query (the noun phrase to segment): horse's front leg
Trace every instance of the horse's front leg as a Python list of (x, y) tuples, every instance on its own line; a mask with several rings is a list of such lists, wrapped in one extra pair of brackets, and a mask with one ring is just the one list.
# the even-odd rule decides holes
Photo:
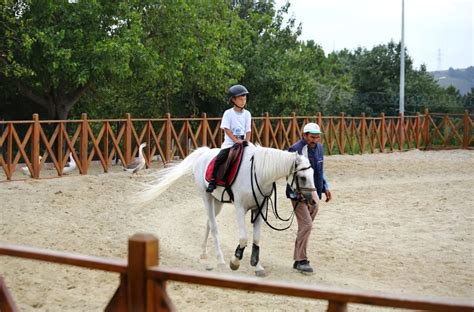
[(229, 264), (232, 270), (237, 270), (240, 266), (240, 260), (242, 260), (244, 250), (247, 245), (247, 236), (245, 224), (245, 210), (242, 206), (235, 205), (236, 211), (236, 217), (239, 228), (239, 243), (231, 260)]
[(259, 244), (261, 232), (261, 228), (263, 223), (263, 219), (261, 215), (259, 215), (255, 221), (253, 227), (253, 237), (252, 252), (250, 261), (250, 265), (255, 267), (255, 274), (260, 277), (262, 277), (266, 276), (265, 270), (263, 266), (262, 266), (260, 262), (259, 255), (260, 249)]

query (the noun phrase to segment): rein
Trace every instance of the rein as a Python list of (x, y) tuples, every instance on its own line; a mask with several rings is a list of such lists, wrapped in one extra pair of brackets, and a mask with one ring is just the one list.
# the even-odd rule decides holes
[[(281, 231), (288, 229), (291, 226), (294, 219), (294, 209), (290, 216), (286, 219), (280, 217), (277, 210), (277, 197), (276, 184), (277, 183), (273, 182), (272, 190), (269, 195), (264, 195), (259, 185), (254, 167), (254, 156), (252, 156), (251, 161), (251, 180), (252, 192), (255, 202), (257, 206), (257, 211), (252, 210), (251, 222), (254, 223), (260, 214), (267, 225), (274, 230)], [(290, 224), (286, 227), (278, 228), (270, 224), (268, 220), (268, 206), (271, 200), (272, 210), (276, 218), (282, 221), (290, 221)], [(258, 201), (254, 186), (254, 180), (258, 190), (261, 196), (263, 196), (263, 200), (259, 205)], [(266, 208), (265, 216), (262, 211), (266, 204)], [(271, 199), (272, 194), (274, 194), (274, 200)]]

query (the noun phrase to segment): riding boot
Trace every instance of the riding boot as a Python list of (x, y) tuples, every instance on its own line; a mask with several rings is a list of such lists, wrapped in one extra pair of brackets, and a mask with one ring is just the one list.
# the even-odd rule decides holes
[(211, 177), (212, 177), (210, 181), (206, 190), (206, 192), (211, 193), (216, 189), (216, 179), (218, 172), (219, 168), (226, 160), (230, 150), (230, 148), (225, 148), (227, 149), (221, 149), (221, 150), (216, 157)]
[(216, 180), (213, 178), (212, 178), (208, 185), (207, 190), (206, 188), (206, 192), (211, 193), (216, 189)]

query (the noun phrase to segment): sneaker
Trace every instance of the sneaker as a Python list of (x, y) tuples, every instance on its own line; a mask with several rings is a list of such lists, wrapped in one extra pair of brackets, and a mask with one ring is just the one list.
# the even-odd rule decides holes
[(313, 273), (313, 269), (310, 265), (308, 260), (302, 260), (300, 261), (295, 261), (293, 265), (293, 268), (300, 272), (304, 274), (307, 273)]
[(209, 183), (207, 188), (206, 191), (206, 192), (211, 193), (216, 189), (216, 182), (213, 178)]

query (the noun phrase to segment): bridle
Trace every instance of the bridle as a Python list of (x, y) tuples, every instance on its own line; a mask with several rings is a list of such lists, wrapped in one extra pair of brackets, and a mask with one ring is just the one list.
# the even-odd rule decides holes
[[(276, 184), (277, 183), (273, 182), (272, 191), (268, 194), (263, 194), (257, 179), (257, 176), (255, 171), (254, 156), (251, 156), (251, 180), (252, 192), (257, 209), (252, 210), (251, 223), (254, 223), (260, 214), (267, 225), (271, 228), (278, 231), (282, 231), (287, 229), (291, 226), (294, 219), (294, 209), (288, 218), (283, 218), (278, 214), (277, 207), (277, 197)], [(297, 172), (306, 170), (311, 168), (311, 166), (303, 168), (297, 169), (296, 162), (296, 158), (292, 167), (295, 169), (291, 170), (288, 176), (292, 175), (293, 177), (291, 185), (296, 181), (296, 193), (298, 198), (294, 199), (296, 200), (300, 199), (305, 200), (303, 194), (302, 196), (302, 191), (317, 191), (313, 188), (300, 188), (297, 177)], [(289, 221), (290, 222), (288, 226), (282, 228), (278, 228), (270, 224), (268, 220), (268, 206), (270, 202), (274, 215), (277, 219), (285, 222)], [(254, 185), (255, 184), (259, 193), (263, 198), (262, 202), (260, 204), (258, 201)], [(266, 208), (265, 215), (262, 211), (266, 204)], [(271, 199), (272, 193), (274, 196), (273, 200)]]
[[(311, 188), (301, 187), (297, 178), (297, 173), (301, 171), (307, 170), (311, 168), (311, 166), (306, 167), (298, 169), (297, 168), (296, 164), (296, 160), (295, 160), (293, 169), (289, 174), (287, 177), (287, 189), (289, 193), (289, 197), (293, 200), (302, 201), (306, 201), (306, 200), (303, 195), (303, 191), (312, 192), (317, 190), (315, 188)], [(292, 179), (291, 183), (288, 183), (288, 177), (292, 175)], [(294, 189), (293, 184), (297, 184), (295, 188)]]

